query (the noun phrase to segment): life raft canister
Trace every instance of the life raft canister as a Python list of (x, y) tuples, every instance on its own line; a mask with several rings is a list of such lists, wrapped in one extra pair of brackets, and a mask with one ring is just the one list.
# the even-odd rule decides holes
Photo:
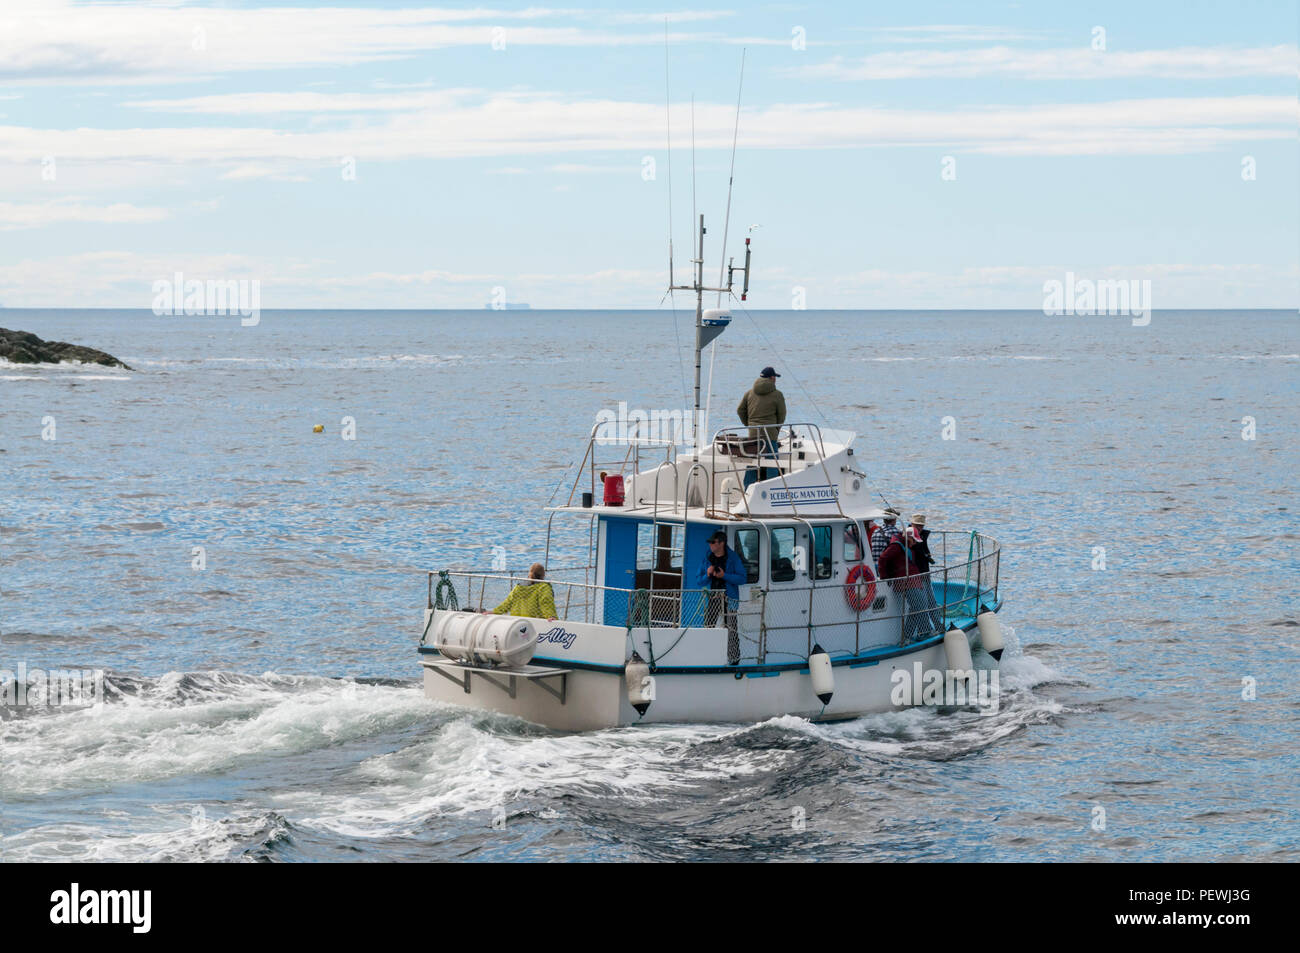
[(876, 579), (870, 568), (862, 562), (853, 566), (848, 573), (845, 585), (845, 597), (848, 604), (858, 612), (863, 612), (870, 608), (876, 599)]

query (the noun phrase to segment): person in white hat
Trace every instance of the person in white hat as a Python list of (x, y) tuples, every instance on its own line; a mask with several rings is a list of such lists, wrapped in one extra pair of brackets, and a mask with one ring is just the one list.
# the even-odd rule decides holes
[(909, 544), (910, 552), (916, 563), (918, 571), (925, 576), (925, 583), (919, 589), (919, 601), (926, 614), (927, 623), (932, 630), (942, 630), (942, 618), (929, 575), (935, 562), (928, 547), (928, 538), (931, 531), (925, 528), (926, 516), (920, 512), (912, 515), (906, 534)]
[(929, 572), (934, 562), (928, 547), (928, 538), (930, 534), (930, 530), (925, 529), (926, 518), (924, 514), (917, 513), (912, 516), (906, 531), (911, 547), (912, 555), (916, 558), (920, 572)]

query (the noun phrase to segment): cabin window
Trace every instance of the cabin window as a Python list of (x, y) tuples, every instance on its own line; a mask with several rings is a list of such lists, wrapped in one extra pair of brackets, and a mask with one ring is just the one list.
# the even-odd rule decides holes
[(795, 580), (795, 529), (791, 527), (783, 527), (771, 530), (771, 548), (770, 581), (775, 582), (783, 582)]
[(661, 528), (661, 545), (668, 547), (670, 551), (664, 553), (664, 559), (670, 571), (681, 573), (683, 566), (685, 527), (680, 524), (670, 524)]
[(684, 527), (680, 524), (669, 524), (661, 523), (658, 527), (658, 546), (654, 563), (657, 572), (675, 573), (680, 574), (682, 570)]
[(644, 522), (638, 524), (637, 531), (636, 569), (641, 572), (646, 572), (654, 568), (653, 528), (650, 523)]
[(828, 525), (819, 525), (812, 528), (812, 556), (813, 578), (819, 580), (830, 579), (832, 574), (832, 527)]
[(863, 547), (857, 523), (850, 523), (845, 525), (844, 529), (842, 557), (845, 564), (855, 564), (861, 562), (863, 558)]
[(734, 548), (744, 565), (746, 574), (746, 582), (751, 584), (758, 582), (760, 570), (760, 537), (759, 530), (755, 528), (736, 530), (734, 536)]
[[(657, 525), (647, 521), (638, 523), (636, 539), (636, 568), (634, 584), (630, 579), (628, 585), (639, 589), (666, 590), (680, 589), (682, 584), (682, 572), (684, 527), (680, 524), (661, 523)], [(664, 617), (662, 613), (655, 618)]]
[(658, 525), (658, 538), (656, 544), (654, 524), (642, 521), (637, 528), (637, 555), (636, 562), (637, 570), (641, 572), (655, 571), (661, 573), (667, 572), (680, 573), (682, 569), (683, 551), (682, 553), (683, 528), (681, 524), (668, 524), (662, 523)]

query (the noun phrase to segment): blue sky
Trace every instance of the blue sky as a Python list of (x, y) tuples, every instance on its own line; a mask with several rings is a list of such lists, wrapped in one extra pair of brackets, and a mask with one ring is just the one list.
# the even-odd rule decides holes
[[(669, 160), (666, 151), (664, 8), (585, 3), (581, 7), (441, 6), (407, 3), (82, 3), (69, 0), (7, 0), (0, 9), (0, 301), (11, 307), (149, 307), (158, 278), (259, 279), (263, 307), (482, 307), (496, 286), (533, 307), (655, 308), (666, 285)], [(741, 52), (746, 60), (729, 253), (740, 255), (746, 226), (757, 222), (752, 307), (789, 308), (799, 287), (809, 308), (1041, 308), (1043, 281), (1064, 276), (1151, 280), (1155, 308), (1300, 306), (1300, 150), (1297, 138), (1297, 6), (1294, 0), (1243, 2), (689, 5), (668, 10), (674, 232), (679, 266), (690, 256), (692, 93), (695, 98), (697, 207), (708, 216), (710, 272), (716, 278)]]

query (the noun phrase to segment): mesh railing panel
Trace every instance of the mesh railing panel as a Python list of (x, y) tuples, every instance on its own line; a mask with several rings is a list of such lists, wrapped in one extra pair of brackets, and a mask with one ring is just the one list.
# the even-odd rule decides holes
[[(950, 562), (960, 549), (960, 559), (946, 568), (898, 580), (877, 580), (873, 600), (860, 611), (851, 606), (845, 586), (831, 581), (818, 586), (744, 590), (748, 596), (732, 604), (743, 660), (776, 663), (806, 659), (814, 643), (835, 656), (854, 655), (891, 645), (907, 645), (945, 630), (951, 624), (965, 624), (996, 601), (1001, 553), (994, 539), (977, 535), (972, 546), (970, 534), (949, 533), (936, 549), (933, 533), (930, 552), (940, 559), (945, 548)], [(547, 572), (558, 619), (623, 627), (666, 627), (699, 628), (726, 625), (722, 602), (705, 590), (628, 590), (592, 585), (580, 580), (591, 577), (590, 568), (554, 569)], [(461, 609), (492, 611), (506, 601), (515, 585), (528, 585), (527, 574), (448, 573)], [(969, 551), (976, 554), (973, 560), (964, 559)]]

